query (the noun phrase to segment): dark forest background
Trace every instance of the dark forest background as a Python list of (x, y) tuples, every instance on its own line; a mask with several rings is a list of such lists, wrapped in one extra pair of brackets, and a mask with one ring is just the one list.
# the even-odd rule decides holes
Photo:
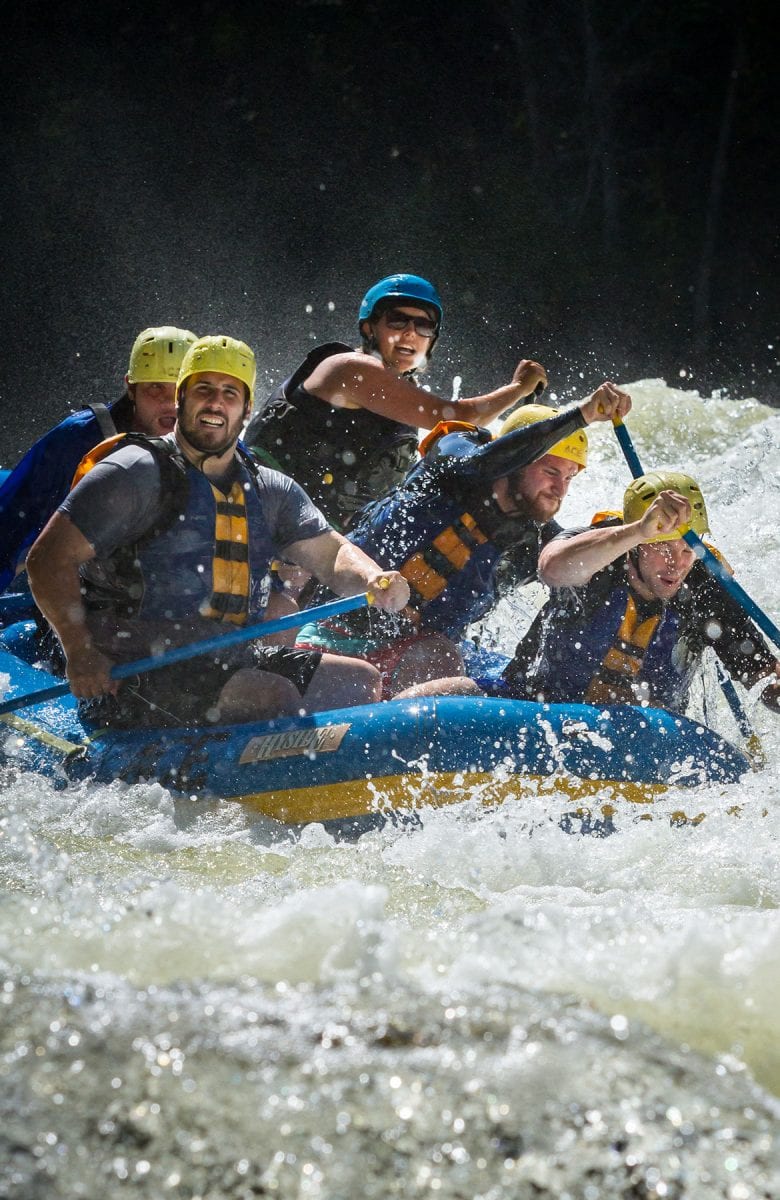
[(2, 95), (6, 165), (0, 183), (3, 252), (0, 462), (8, 466), (50, 423), (87, 400), (118, 396), (130, 346), (141, 327), (167, 323), (243, 337), (257, 350), (261, 393), (289, 372), (315, 340), (354, 339), (357, 303), (367, 287), (385, 273), (407, 269), (433, 278), (445, 300), (445, 327), (428, 379), (445, 391), (458, 373), (466, 395), (504, 382), (521, 355), (542, 360), (561, 398), (583, 394), (603, 378), (659, 377), (706, 394), (716, 388), (778, 404), (778, 149), (777, 54), (770, 3), (719, 3), (714, 0), (479, 0), (291, 0), (164, 5), (72, 2), (54, 11), (32, 0), (5, 10)]

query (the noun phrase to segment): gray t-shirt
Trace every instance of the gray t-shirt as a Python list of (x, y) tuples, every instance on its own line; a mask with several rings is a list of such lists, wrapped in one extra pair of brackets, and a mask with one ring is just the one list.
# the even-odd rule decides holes
[[(107, 557), (120, 546), (133, 544), (153, 525), (160, 510), (161, 484), (160, 468), (154, 453), (143, 446), (134, 444), (122, 447), (97, 464), (68, 495), (59, 508), (92, 546), (98, 559)], [(260, 466), (258, 470), (260, 499), (275, 547), (280, 555), (292, 543), (309, 539), (328, 531), (330, 527), (325, 517), (296, 482), (282, 473)], [(213, 479), (215, 486), (229, 490), (235, 476), (234, 467), (221, 479)]]

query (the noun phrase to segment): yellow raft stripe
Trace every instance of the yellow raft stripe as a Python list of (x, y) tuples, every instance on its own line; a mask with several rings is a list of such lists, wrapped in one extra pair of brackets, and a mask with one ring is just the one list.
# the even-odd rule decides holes
[(39, 742), (65, 755), (82, 748), (82, 743), (72, 743), (49, 732), (29, 721), (12, 714), (5, 714), (0, 718), (6, 725), (22, 734)]
[(447, 772), (425, 777), (409, 774), (380, 777), (374, 780), (360, 779), (321, 786), (227, 797), (282, 823), (295, 824), (364, 816), (378, 813), (415, 809), (421, 802), (421, 785), (425, 787), (424, 805), (441, 807), (463, 802), (475, 787), (483, 789), (479, 799), (484, 806), (491, 806), (508, 800), (517, 801), (525, 791), (529, 799), (562, 792), (570, 802), (603, 795), (607, 788), (615, 789), (614, 799), (625, 800), (632, 804), (648, 805), (668, 791), (666, 784), (640, 784), (627, 781), (581, 780), (565, 777), (524, 775), (498, 781), (490, 772)]

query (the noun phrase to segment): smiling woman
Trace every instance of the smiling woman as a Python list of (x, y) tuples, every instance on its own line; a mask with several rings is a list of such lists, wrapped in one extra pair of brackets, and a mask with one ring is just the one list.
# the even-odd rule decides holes
[(443, 315), (442, 301), (433, 283), (417, 275), (402, 273), (386, 276), (366, 291), (358, 310), (359, 351), (343, 343), (329, 343), (312, 350), (301, 365), (276, 389), (263, 409), (249, 424), (245, 440), (260, 460), (295, 477), (338, 530), (350, 527), (358, 511), (399, 484), (417, 456), (418, 428), (431, 429), (441, 420), (457, 419), (485, 427), (498, 415), (548, 382), (544, 368), (532, 360), (520, 360), (510, 383), (478, 397), (449, 400), (417, 385), (416, 378), (426, 366), (440, 334)]

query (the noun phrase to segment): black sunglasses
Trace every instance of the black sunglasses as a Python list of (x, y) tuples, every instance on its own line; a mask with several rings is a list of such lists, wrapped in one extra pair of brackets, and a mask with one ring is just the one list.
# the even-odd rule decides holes
[(437, 328), (435, 321), (427, 317), (420, 317), (408, 315), (398, 310), (391, 310), (383, 314), (388, 328), (395, 331), (403, 331), (412, 323), (417, 334), (423, 337), (430, 338), (435, 336)]

